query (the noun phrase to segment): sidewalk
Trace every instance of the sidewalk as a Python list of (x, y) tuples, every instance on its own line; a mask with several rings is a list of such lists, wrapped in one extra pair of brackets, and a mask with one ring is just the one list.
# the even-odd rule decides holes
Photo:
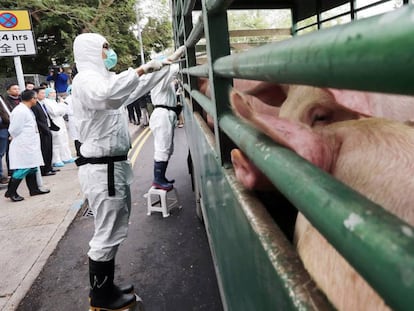
[(77, 166), (73, 163), (65, 165), (55, 176), (43, 177), (44, 187), (52, 191), (48, 194), (30, 197), (25, 181), (20, 184), (18, 193), (26, 199), (20, 202), (14, 202), (4, 197), (5, 189), (0, 189), (0, 265), (1, 269), (0, 288), (0, 310), (9, 311), (15, 310), (19, 303), (24, 297), (41, 270), (81, 207), (82, 201), (77, 175)]
[[(20, 202), (14, 202), (4, 197), (5, 187), (0, 187), (0, 311), (13, 311), (24, 297), (41, 271), (43, 267), (81, 208), (83, 201), (83, 196), (80, 190), (77, 173), (77, 166), (73, 163), (64, 165), (56, 175), (43, 177), (43, 187), (52, 190), (49, 194), (34, 196), (29, 195), (25, 180), (21, 183), (17, 192), (26, 199)], [(132, 138), (137, 133), (140, 127), (129, 124), (129, 128)]]

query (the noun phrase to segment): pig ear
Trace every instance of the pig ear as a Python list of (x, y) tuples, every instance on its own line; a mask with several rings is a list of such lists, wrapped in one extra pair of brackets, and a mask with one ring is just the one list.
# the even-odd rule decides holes
[(233, 110), (241, 117), (248, 120), (252, 117), (253, 113), (253, 109), (245, 95), (235, 89), (233, 89), (230, 93), (230, 100)]
[(252, 114), (266, 114), (276, 116), (278, 116), (280, 108), (266, 104), (259, 99), (253, 96), (241, 92), (234, 88), (230, 93), (230, 101), (234, 111), (242, 117), (242, 118), (249, 119)]
[(299, 155), (320, 168), (328, 172), (330, 171), (333, 155), (328, 145), (329, 137), (326, 135), (320, 135), (317, 131), (302, 123), (280, 118), (270, 123), (266, 121), (260, 125), (264, 133), (265, 133), (276, 142), (293, 150)]
[(351, 90), (339, 89), (334, 89), (328, 88), (324, 89), (331, 94), (334, 98), (336, 103), (341, 106), (353, 112), (360, 114), (360, 115), (370, 117), (375, 115), (374, 108), (372, 103), (368, 92), (355, 91)]
[[(245, 94), (247, 94), (257, 98), (262, 102), (270, 106), (280, 107), (286, 99), (288, 86), (275, 83), (265, 82), (254, 83), (251, 81), (249, 81), (251, 86), (249, 87), (242, 88)], [(235, 82), (235, 88), (238, 88), (238, 84)]]

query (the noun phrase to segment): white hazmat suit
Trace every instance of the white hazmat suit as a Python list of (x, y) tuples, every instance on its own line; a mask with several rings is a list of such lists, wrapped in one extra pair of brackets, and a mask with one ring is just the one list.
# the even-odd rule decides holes
[(117, 56), (103, 36), (91, 33), (78, 35), (74, 42), (74, 56), (78, 71), (72, 83), (72, 105), (81, 144), (80, 150), (81, 156), (75, 161), (79, 168), (78, 174), (82, 190), (94, 215), (95, 232), (90, 242), (89, 258), (90, 304), (92, 310), (122, 310), (134, 306), (137, 298), (133, 293), (133, 286), (119, 287), (114, 284), (115, 256), (120, 243), (126, 238), (131, 207), (130, 185), (134, 179), (130, 163), (127, 159), (127, 153), (131, 146), (127, 120), (123, 106), (129, 104), (131, 92), (138, 97), (144, 95), (164, 77), (168, 71), (167, 68), (155, 73), (138, 76), (148, 72), (162, 69), (162, 63), (153, 61), (136, 69), (131, 68), (117, 75), (107, 70), (116, 65)]
[[(161, 71), (139, 77), (135, 69), (130, 68), (119, 74), (112, 73), (106, 69), (102, 56), (102, 47), (106, 40), (102, 35), (90, 33), (85, 33), (77, 37), (74, 42), (74, 56), (78, 71), (72, 83), (72, 100), (74, 116), (77, 121), (79, 139), (82, 143), (80, 150), (83, 157), (87, 158), (120, 157), (126, 156), (131, 145), (127, 122), (122, 106), (128, 104), (127, 100), (132, 91), (137, 96), (143, 95), (167, 73), (166, 69)], [(82, 190), (86, 197), (95, 217), (95, 232), (90, 244), (88, 255), (94, 261), (107, 261), (114, 258), (120, 243), (126, 238), (131, 205), (130, 192), (130, 185), (133, 180), (133, 174), (129, 160), (113, 161), (115, 194), (111, 196), (108, 190), (108, 164), (88, 164), (80, 166), (78, 174)]]
[(176, 107), (177, 105), (175, 90), (172, 83), (177, 75), (179, 69), (178, 64), (174, 64), (169, 67), (169, 73), (151, 90), (151, 100), (155, 108), (151, 116), (149, 125), (154, 137), (154, 161), (168, 161), (173, 152), (174, 146), (173, 147), (174, 130), (177, 120), (177, 115), (173, 110), (169, 110), (165, 108), (156, 108), (157, 106)]

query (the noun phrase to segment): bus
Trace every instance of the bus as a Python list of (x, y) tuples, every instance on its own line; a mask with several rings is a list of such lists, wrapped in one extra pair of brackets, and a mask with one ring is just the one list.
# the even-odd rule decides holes
[[(172, 13), (175, 46), (185, 45), (187, 49), (186, 58), (180, 62), (180, 77), (183, 90), (182, 98), (186, 132), (189, 149), (189, 167), (191, 171), (198, 213), (204, 222), (214, 263), (224, 310), (335, 310), (334, 306), (316, 285), (305, 268), (292, 242), (292, 233), (297, 211), (301, 212), (370, 285), (392, 310), (414, 310), (414, 229), (362, 195), (276, 143), (236, 116), (230, 107), (229, 90), (235, 79), (242, 79), (408, 95), (414, 95), (414, 20), (414, 7), (411, 1), (325, 0), (172, 0)], [(237, 180), (231, 158), (231, 151), (234, 147), (241, 149), (275, 186), (281, 195), (247, 190)], [(281, 16), (288, 16), (288, 24), (264, 29), (234, 29), (228, 26), (231, 14), (262, 11), (276, 20)], [(361, 230), (350, 230), (344, 233), (344, 225), (350, 214), (360, 215), (364, 225)], [(199, 90), (201, 79), (208, 82), (209, 96)], [(401, 228), (405, 228), (406, 234), (401, 234)]]

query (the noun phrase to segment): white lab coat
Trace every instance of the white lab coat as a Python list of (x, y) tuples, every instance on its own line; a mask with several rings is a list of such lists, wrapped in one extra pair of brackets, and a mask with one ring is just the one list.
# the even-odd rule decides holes
[[(128, 124), (124, 114), (122, 106), (128, 104), (128, 97), (133, 92), (143, 95), (168, 72), (164, 70), (139, 78), (135, 70), (131, 68), (119, 74), (112, 73), (105, 68), (102, 56), (102, 47), (106, 40), (102, 35), (90, 33), (78, 35), (74, 42), (74, 56), (78, 71), (72, 83), (72, 100), (74, 116), (77, 121), (79, 135), (79, 139), (82, 143), (80, 150), (83, 157), (97, 157), (126, 155), (130, 147), (130, 138), (128, 130)], [(121, 161), (114, 164), (115, 190), (115, 196), (108, 196), (107, 169), (107, 164), (87, 164), (79, 167), (79, 178), (82, 190), (87, 198), (95, 218), (95, 233), (89, 244), (90, 248), (88, 255), (94, 261), (107, 261), (114, 258), (119, 244), (126, 238), (131, 205), (130, 192), (130, 184), (134, 181), (130, 161)]]
[(21, 102), (19, 105), (15, 107), (11, 113), (10, 119), (9, 132), (12, 139), (9, 148), (10, 169), (22, 169), (33, 168), (44, 165), (43, 159), (41, 151), (40, 138), (35, 116), (31, 109)]
[(67, 104), (68, 112), (67, 110), (68, 118), (68, 131), (70, 136), (72, 140), (79, 140), (79, 133), (78, 133), (76, 124), (77, 122), (73, 112), (72, 95), (68, 95), (65, 99), (65, 101)]
[(51, 131), (52, 135), (52, 163), (60, 163), (64, 161), (68, 161), (72, 159), (71, 151), (70, 151), (68, 139), (68, 135), (66, 127), (66, 123), (63, 117), (68, 112), (68, 108), (66, 104), (62, 103), (58, 103), (52, 99), (45, 98), (43, 101), (51, 118), (56, 125), (60, 128), (59, 131)]
[[(174, 150), (174, 131), (177, 120), (177, 116), (174, 111), (161, 108), (156, 108), (151, 115), (149, 125), (154, 137), (154, 161), (168, 161)], [(172, 107), (177, 105), (175, 88), (174, 87), (173, 82), (179, 69), (178, 65), (174, 64), (169, 67), (169, 71), (162, 81), (159, 82), (151, 91), (151, 100), (154, 106), (161, 105)]]

